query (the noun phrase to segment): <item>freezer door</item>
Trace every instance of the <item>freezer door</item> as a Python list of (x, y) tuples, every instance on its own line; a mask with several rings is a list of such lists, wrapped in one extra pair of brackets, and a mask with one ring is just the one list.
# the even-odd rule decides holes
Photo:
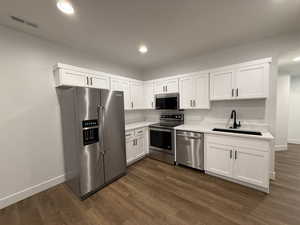
[(91, 192), (95, 191), (100, 188), (104, 185), (104, 166), (103, 153), (100, 145), (101, 139), (101, 135), (99, 135), (99, 123), (100, 113), (99, 109), (100, 103), (100, 92), (98, 89), (86, 88), (77, 88), (77, 98), (75, 99), (77, 107), (76, 111), (78, 115), (77, 116), (78, 125), (80, 128), (80, 135), (79, 137), (81, 145), (81, 149), (79, 154), (80, 158), (80, 183), (81, 197), (83, 197)]
[(104, 157), (105, 173), (105, 182), (108, 183), (112, 181), (122, 175), (126, 173), (126, 164), (125, 141), (125, 130), (124, 107), (124, 103), (123, 92), (117, 91), (101, 90), (101, 95), (102, 119), (101, 126), (102, 124), (103, 145), (105, 153)]

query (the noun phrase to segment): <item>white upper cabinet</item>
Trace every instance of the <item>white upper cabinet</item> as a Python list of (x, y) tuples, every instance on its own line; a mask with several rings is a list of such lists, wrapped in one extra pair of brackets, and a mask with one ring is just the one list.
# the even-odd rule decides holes
[(70, 86), (87, 87), (103, 89), (109, 89), (110, 87), (110, 78), (108, 74), (103, 73), (95, 71), (87, 70), (85, 71), (84, 69), (68, 65), (60, 64), (58, 64), (55, 68), (54, 72), (54, 76), (55, 82), (56, 87), (63, 86)]
[(180, 108), (183, 109), (189, 109), (193, 108), (193, 102), (195, 97), (194, 84), (193, 82), (194, 80), (192, 76), (188, 76), (179, 79), (179, 84), (180, 102)]
[(108, 75), (103, 74), (91, 75), (93, 74), (88, 74), (88, 81), (89, 81), (87, 86), (89, 87), (101, 89), (110, 89), (110, 80)]
[(265, 63), (261, 64), (247, 66), (239, 67), (236, 72), (235, 77), (235, 82), (234, 86), (236, 89), (236, 97), (240, 99), (247, 98), (267, 98), (268, 96), (268, 85), (269, 63)]
[(150, 82), (144, 82), (144, 108), (147, 109), (153, 109), (155, 108), (154, 101), (154, 82), (152, 81), (148, 81)]
[(271, 59), (262, 59), (225, 68), (212, 71), (210, 75), (210, 100), (215, 100), (245, 99), (266, 98), (268, 97), (269, 87), (269, 71)]
[(131, 105), (130, 88), (130, 82), (128, 80), (122, 79), (112, 78), (111, 81), (111, 90), (122, 91), (123, 91), (124, 99), (124, 106), (125, 110), (131, 109)]
[(131, 81), (133, 82), (130, 82), (131, 101), (131, 108), (134, 109), (143, 109), (144, 107), (144, 95), (143, 82), (141, 82), (135, 81), (137, 82)]
[(183, 77), (179, 79), (179, 83), (180, 103), (180, 108), (183, 109), (209, 109), (210, 107), (209, 92), (209, 74), (207, 73), (200, 73), (198, 74), (197, 73)]
[(234, 70), (226, 70), (222, 71), (219, 71), (211, 72), (210, 77), (210, 94), (211, 100), (221, 100), (232, 99), (234, 96), (233, 82), (234, 74)]
[(74, 86), (85, 87), (88, 83), (88, 77), (84, 73), (66, 69), (57, 69), (54, 71), (55, 85), (56, 87), (63, 86)]
[(155, 95), (156, 94), (175, 93), (179, 92), (178, 91), (178, 79), (176, 78), (172, 78), (174, 79), (167, 79), (159, 80), (155, 81), (154, 88)]

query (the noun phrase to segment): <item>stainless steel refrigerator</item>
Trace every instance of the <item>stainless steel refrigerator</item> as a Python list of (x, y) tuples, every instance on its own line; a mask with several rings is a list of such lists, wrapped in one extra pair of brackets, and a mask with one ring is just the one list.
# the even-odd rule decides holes
[(98, 190), (122, 176), (126, 173), (125, 129), (124, 114), (124, 105), (123, 92), (89, 88), (72, 87), (74, 88), (57, 89), (60, 102), (63, 136), (65, 169), (68, 185), (79, 198), (84, 199)]

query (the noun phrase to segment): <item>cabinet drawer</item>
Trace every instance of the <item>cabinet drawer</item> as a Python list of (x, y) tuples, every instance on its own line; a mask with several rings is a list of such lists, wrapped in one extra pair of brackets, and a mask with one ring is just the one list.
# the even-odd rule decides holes
[(126, 131), (125, 134), (126, 141), (128, 141), (134, 138), (134, 130), (130, 130), (132, 131)]
[(136, 138), (138, 136), (143, 136), (145, 132), (145, 129), (143, 128), (139, 128), (141, 129), (137, 129), (135, 130), (135, 134)]

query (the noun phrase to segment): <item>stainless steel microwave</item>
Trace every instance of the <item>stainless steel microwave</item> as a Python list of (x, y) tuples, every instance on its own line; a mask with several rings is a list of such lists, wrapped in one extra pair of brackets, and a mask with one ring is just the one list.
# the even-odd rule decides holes
[(155, 95), (155, 109), (158, 110), (175, 110), (179, 109), (179, 93), (174, 93), (170, 94), (159, 94)]

